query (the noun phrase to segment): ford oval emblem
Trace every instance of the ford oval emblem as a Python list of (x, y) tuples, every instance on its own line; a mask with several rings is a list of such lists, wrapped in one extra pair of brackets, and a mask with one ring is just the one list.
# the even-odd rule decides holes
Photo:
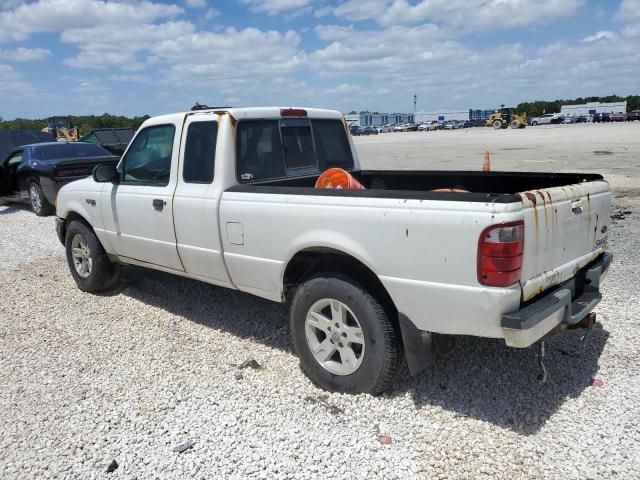
[(602, 234), (606, 233), (608, 229), (606, 225), (601, 228), (601, 232)]

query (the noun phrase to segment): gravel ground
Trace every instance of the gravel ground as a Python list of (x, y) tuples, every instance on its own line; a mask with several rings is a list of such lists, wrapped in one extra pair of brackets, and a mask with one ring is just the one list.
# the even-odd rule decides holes
[[(38, 218), (22, 205), (0, 207), (0, 431), (0, 478), (331, 478), (566, 478), (640, 478), (640, 336), (640, 213), (638, 197), (620, 194), (610, 240), (616, 259), (604, 288), (604, 300), (597, 309), (599, 322), (580, 355), (579, 332), (559, 335), (547, 343), (548, 384), (538, 382), (537, 349), (511, 350), (498, 340), (439, 336), (435, 340), (437, 366), (414, 380), (402, 369), (390, 393), (378, 397), (329, 394), (313, 387), (300, 371), (289, 341), (285, 307), (250, 296), (165, 274), (136, 268), (124, 268), (120, 287), (104, 295), (79, 292), (68, 272), (62, 246), (56, 241), (53, 218)], [(254, 358), (260, 368), (238, 366)], [(111, 474), (105, 472), (114, 459), (119, 467)], [(603, 386), (592, 386), (593, 378), (603, 381)]]

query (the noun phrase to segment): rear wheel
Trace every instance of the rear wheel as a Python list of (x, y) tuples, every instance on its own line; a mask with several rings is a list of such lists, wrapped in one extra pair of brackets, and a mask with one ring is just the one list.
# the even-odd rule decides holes
[(290, 325), (294, 348), (300, 360), (301, 368), (314, 384), (326, 390), (350, 393), (361, 393), (380, 394), (389, 388), (399, 363), (401, 350), (398, 334), (381, 303), (356, 282), (342, 275), (333, 273), (324, 273), (313, 277), (300, 285), (294, 295), (290, 311)]
[(65, 248), (69, 268), (74, 279), (81, 290), (88, 292), (94, 292), (110, 288), (115, 285), (118, 279), (118, 267), (111, 262), (95, 234), (83, 221), (72, 221), (68, 226), (65, 239)]
[(47, 216), (53, 214), (55, 210), (54, 206), (47, 200), (39, 184), (34, 180), (29, 183), (29, 196), (34, 213), (38, 216)]
[(502, 121), (498, 120), (495, 120), (492, 125), (494, 129), (501, 129), (503, 124), (502, 125)]
[(538, 122), (536, 121), (534, 121), (530, 124), (533, 126), (537, 126), (538, 124)]

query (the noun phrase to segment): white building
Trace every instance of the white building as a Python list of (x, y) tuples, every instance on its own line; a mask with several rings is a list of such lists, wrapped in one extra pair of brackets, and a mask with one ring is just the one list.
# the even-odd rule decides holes
[(600, 113), (626, 113), (627, 109), (627, 101), (621, 102), (605, 103), (593, 102), (580, 105), (561, 105), (561, 114), (574, 116), (579, 115), (586, 115)]
[(345, 119), (348, 125), (367, 126), (377, 126), (391, 123), (393, 124), (413, 122), (413, 114), (395, 113), (391, 114), (365, 111), (365, 112), (345, 114)]
[(440, 110), (416, 112), (415, 116), (416, 122), (420, 123), (434, 120), (436, 121), (459, 120), (465, 121), (470, 119), (470, 110), (468, 109), (463, 110), (445, 109)]
[(377, 126), (389, 123), (388, 114), (381, 113), (375, 112), (367, 112), (363, 112), (352, 114), (345, 114), (345, 119), (348, 125), (367, 126)]

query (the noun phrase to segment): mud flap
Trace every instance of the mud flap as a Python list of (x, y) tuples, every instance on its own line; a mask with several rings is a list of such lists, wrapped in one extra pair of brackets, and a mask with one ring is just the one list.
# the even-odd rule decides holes
[(432, 340), (432, 333), (417, 329), (411, 321), (406, 315), (399, 313), (399, 321), (405, 353), (409, 370), (412, 376), (415, 376), (427, 368), (433, 365)]

